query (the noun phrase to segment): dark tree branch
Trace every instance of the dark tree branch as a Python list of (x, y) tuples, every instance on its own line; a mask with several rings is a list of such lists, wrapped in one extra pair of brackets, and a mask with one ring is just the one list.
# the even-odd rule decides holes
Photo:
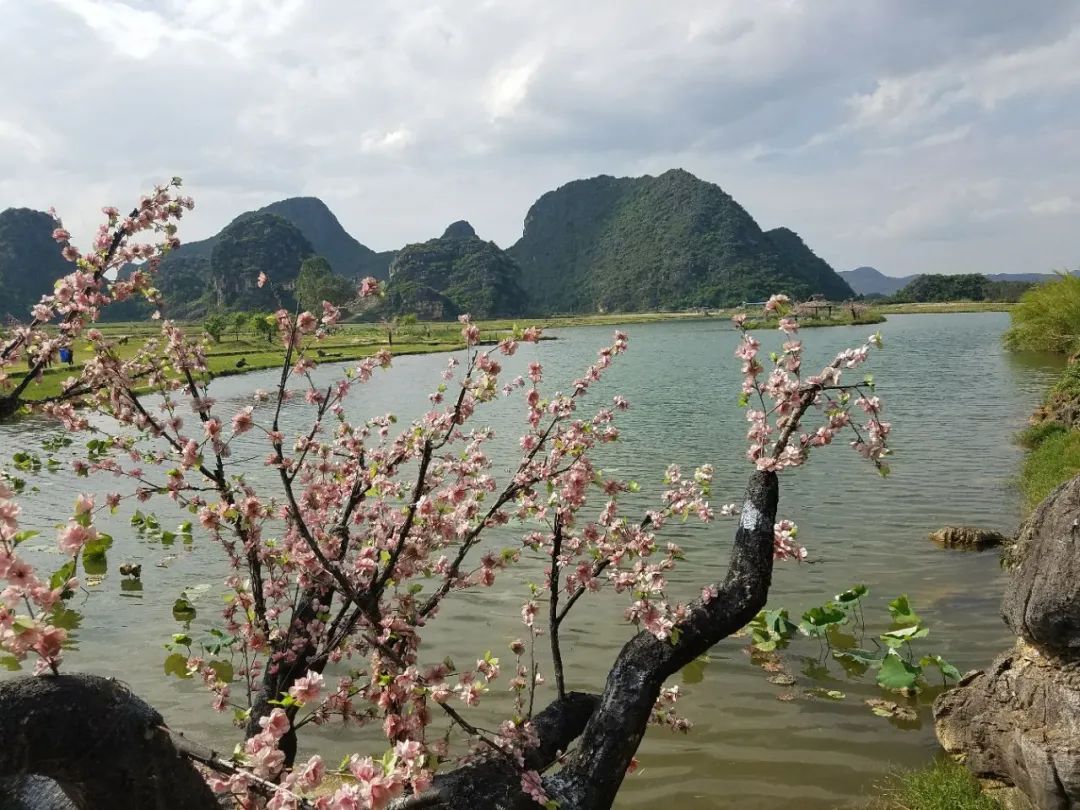
[(774, 472), (756, 472), (750, 478), (727, 574), (717, 588), (717, 596), (706, 603), (698, 599), (691, 605), (689, 617), (678, 625), (677, 641), (661, 640), (646, 632), (639, 633), (623, 647), (608, 677), (604, 693), (579, 742), (578, 750), (563, 770), (543, 780), (547, 791), (562, 807), (577, 810), (600, 810), (611, 806), (647, 726), (653, 708), (665, 680), (721, 640), (746, 625), (765, 604), (771, 582), (774, 528), (779, 486)]
[(553, 530), (553, 543), (551, 555), (551, 569), (549, 577), (549, 633), (554, 671), (559, 698), (566, 698), (564, 670), (559, 641), (559, 633), (561, 621), (558, 611), (558, 605), (560, 585), (560, 567), (559, 558), (561, 554), (563, 535), (563, 525), (561, 515), (556, 513)]

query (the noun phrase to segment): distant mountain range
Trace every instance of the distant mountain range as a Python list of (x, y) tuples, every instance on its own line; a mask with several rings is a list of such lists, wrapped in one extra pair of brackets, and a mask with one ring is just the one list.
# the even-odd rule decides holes
[[(862, 266), (855, 269), (838, 273), (858, 295), (892, 295), (911, 284), (920, 274), (898, 277), (888, 276), (871, 266)], [(1026, 282), (1037, 283), (1054, 279), (1054, 274), (1033, 273), (997, 274), (985, 274), (990, 281), (1009, 282)]]
[[(892, 295), (918, 277), (888, 277), (870, 266), (838, 273), (789, 228), (761, 229), (748, 212), (720, 187), (677, 168), (660, 175), (629, 178), (602, 176), (573, 181), (541, 196), (528, 210), (521, 239), (505, 250), (478, 237), (467, 221), (454, 222), (441, 237), (393, 251), (376, 252), (350, 235), (327, 206), (315, 197), (290, 198), (241, 214), (212, 237), (184, 244), (164, 259), (158, 280), (170, 317), (195, 319), (215, 310), (267, 309), (291, 300), (291, 286), (304, 259), (321, 255), (335, 274), (353, 279), (371, 275), (390, 282), (382, 306), (362, 310), (367, 317), (415, 312), (420, 317), (449, 318), (467, 310), (478, 317), (708, 308), (761, 300), (778, 291), (800, 299), (817, 293), (838, 301), (860, 294)], [(58, 276), (70, 270), (50, 236), (53, 225), (50, 216), (23, 208), (0, 212), (0, 313), (21, 317)], [(1051, 274), (992, 274), (992, 281), (1042, 281)], [(113, 317), (140, 317), (139, 305), (128, 302), (109, 309)], [(274, 293), (255, 284), (261, 270), (275, 282)]]

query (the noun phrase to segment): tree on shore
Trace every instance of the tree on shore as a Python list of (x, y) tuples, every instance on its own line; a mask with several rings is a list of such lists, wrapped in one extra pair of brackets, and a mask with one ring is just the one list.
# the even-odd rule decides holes
[[(174, 220), (191, 205), (162, 187), (127, 220), (111, 212), (92, 253), (77, 252), (60, 226), (55, 236), (78, 268), (34, 308), (34, 320), (8, 337), (0, 354), (0, 372), (22, 361), (39, 362), (81, 335), (94, 353), (61, 397), (40, 407), (69, 431), (93, 436), (94, 450), (75, 464), (80, 475), (108, 472), (124, 483), (104, 500), (81, 494), (56, 540), (66, 564), (49, 577), (20, 557), (19, 492), (0, 480), (0, 575), (10, 583), (0, 602), (0, 648), (19, 659), (34, 658), (37, 677), (0, 683), (0, 738), (25, 742), (0, 752), (0, 776), (40, 772), (108, 807), (119, 801), (117, 785), (153, 808), (183, 795), (186, 808), (212, 807), (225, 794), (246, 808), (519, 807), (605, 808), (612, 804), (649, 723), (685, 730), (666, 679), (752, 619), (767, 601), (774, 560), (801, 559), (790, 521), (778, 521), (779, 477), (845, 432), (860, 455), (884, 470), (888, 430), (878, 397), (843, 376), (864, 363), (878, 339), (839, 353), (815, 374), (803, 374), (803, 350), (784, 295), (769, 299), (784, 338), (778, 352), (765, 356), (757, 339), (744, 330), (736, 354), (742, 365), (750, 474), (742, 505), (712, 506), (712, 466), (686, 473), (671, 465), (660, 500), (641, 512), (625, 502), (636, 485), (602, 471), (595, 454), (620, 437), (619, 416), (630, 404), (621, 396), (594, 403), (596, 385), (630, 345), (620, 331), (565, 393), (545, 391), (543, 365), (532, 359), (524, 375), (506, 381), (503, 366), (541, 331), (525, 328), (485, 349), (469, 316), (459, 318), (466, 354), (449, 362), (423, 416), (400, 428), (389, 414), (353, 422), (345, 405), (354, 390), (373, 384), (392, 360), (388, 351), (359, 361), (338, 381), (317, 382), (315, 347), (341, 315), (335, 304), (273, 313), (274, 333), (286, 352), (277, 387), (234, 411), (211, 397), (206, 345), (170, 321), (161, 322), (161, 336), (127, 359), (91, 324), (110, 301), (150, 287), (150, 278), (109, 283), (104, 271), (134, 252), (151, 261), (176, 244)], [(233, 760), (200, 749), (164, 726), (158, 714), (111, 681), (59, 674), (66, 631), (51, 622), (52, 611), (77, 589), (79, 560), (103, 542), (95, 516), (157, 495), (187, 507), (232, 567), (214, 649), (174, 636), (189, 672), (203, 679), (216, 709), (234, 711), (245, 738)], [(432, 634), (446, 600), (486, 589), (527, 558), (542, 561), (544, 572), (521, 605), (522, 637), (500, 653), (488, 641), (444, 659), (432, 655)], [(619, 595), (637, 632), (618, 652), (604, 682), (588, 693), (568, 691), (561, 644), (572, 610), (601, 590)], [(668, 597), (668, 578), (685, 555), (663, 535), (671, 520), (737, 518), (727, 572), (718, 578), (701, 575), (699, 596), (686, 604)], [(381, 730), (386, 743), (329, 768), (318, 755), (298, 762), (298, 736), (307, 725), (334, 721)], [(480, 422), (486, 406), (503, 396), (521, 399), (526, 425), (510, 474), (500, 475), (488, 451), (494, 434)], [(115, 751), (109, 762), (79, 756), (89, 730), (108, 724)], [(503, 683), (514, 699), (513, 711), (494, 726), (477, 709)], [(255, 484), (241, 461), (255, 447), (274, 476), (272, 488)], [(521, 543), (500, 553), (482, 541), (501, 526), (516, 527)], [(164, 238), (147, 248), (128, 245), (143, 221)], [(347, 780), (318, 799), (306, 798), (335, 769)], [(303, 426), (293, 430), (282, 419), (284, 407), (307, 410)], [(536, 646), (548, 646), (552, 669), (541, 672)], [(378, 282), (365, 278), (357, 294), (377, 295)], [(69, 720), (56, 707), (81, 706)]]

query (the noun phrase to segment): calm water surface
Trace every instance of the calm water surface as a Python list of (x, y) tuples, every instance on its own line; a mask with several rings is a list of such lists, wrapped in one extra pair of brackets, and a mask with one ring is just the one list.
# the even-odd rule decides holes
[[(807, 467), (781, 477), (781, 514), (798, 521), (811, 563), (779, 565), (769, 603), (797, 614), (857, 582), (871, 588), (867, 614), (873, 624), (889, 599), (906, 592), (933, 630), (925, 648), (943, 654), (963, 670), (985, 665), (1009, 640), (998, 614), (1002, 578), (996, 555), (938, 550), (925, 535), (948, 522), (1015, 530), (1021, 514), (1013, 482), (1022, 454), (1010, 441), (1059, 368), (1051, 358), (1007, 354), (999, 343), (1009, 318), (1002, 313), (892, 316), (881, 328), (887, 346), (870, 364), (893, 427), (893, 474), (885, 481), (843, 445), (820, 452)], [(712, 649), (707, 663), (677, 677), (686, 692), (680, 710), (696, 723), (687, 736), (651, 729), (639, 753), (642, 769), (626, 781), (618, 807), (743, 808), (832, 808), (853, 805), (890, 766), (923, 764), (936, 748), (925, 696), (919, 722), (903, 730), (872, 714), (862, 701), (883, 695), (869, 678), (850, 680), (834, 662), (828, 675), (816, 671), (817, 642), (802, 640), (784, 658), (798, 682), (792, 690), (772, 685), (747, 655), (745, 639), (728, 639)], [(632, 349), (611, 371), (594, 401), (618, 391), (628, 396), (633, 408), (620, 418), (624, 439), (601, 456), (603, 467), (642, 483), (641, 506), (652, 503), (667, 463), (716, 465), (716, 502), (739, 501), (749, 468), (743, 458), (745, 421), (735, 402), (740, 378), (732, 353), (738, 336), (723, 322), (698, 321), (627, 326)], [(210, 627), (217, 611), (223, 569), (218, 555), (204, 538), (167, 547), (134, 535), (125, 508), (109, 528), (116, 538), (104, 578), (72, 602), (80, 621), (66, 668), (122, 677), (180, 730), (230, 749), (238, 738), (226, 717), (214, 714), (197, 684), (162, 675), (165, 640), (183, 627), (171, 617), (172, 601), (185, 589), (200, 610), (193, 630)], [(531, 562), (485, 591), (450, 600), (439, 619), (432, 661), (450, 652), (466, 660), (491, 648), (510, 664), (506, 643), (524, 634), (518, 613), (528, 577), (538, 578), (539, 566)], [(569, 688), (597, 690), (629, 630), (621, 621), (622, 602), (612, 597), (585, 606), (564, 630)], [(354, 416), (394, 411), (403, 417), (416, 416), (446, 362), (445, 355), (399, 358), (393, 370), (352, 400)], [(721, 519), (711, 526), (674, 526), (668, 535), (687, 551), (688, 562), (676, 572), (674, 591), (687, 598), (725, 567), (734, 525)], [(549, 385), (567, 385), (611, 336), (608, 327), (558, 331), (559, 340), (525, 348), (510, 365), (511, 374), (534, 357), (544, 361)], [(50, 530), (79, 491), (111, 492), (117, 485), (112, 477), (77, 478), (65, 471), (34, 478), (41, 491), (26, 501), (25, 527)], [(484, 419), (497, 430), (494, 458), (509, 467), (524, 411), (516, 400), (489, 408)], [(866, 338), (868, 327), (807, 330), (807, 368)], [(269, 372), (219, 380), (212, 387), (224, 413), (232, 413), (258, 387), (273, 388)], [(317, 729), (302, 739), (333, 757), (377, 745), (376, 739), (337, 728)], [(0, 425), (2, 457), (58, 433), (51, 424)], [(143, 563), (142, 589), (124, 583), (115, 569), (124, 561)], [(845, 693), (842, 702), (807, 696), (803, 690), (821, 686)], [(162, 503), (156, 510), (166, 528), (181, 518)], [(37, 542), (33, 552), (48, 565), (49, 542)], [(288, 415), (295, 427), (307, 412), (296, 404)], [(488, 705), (507, 709), (509, 700), (495, 694)], [(786, 691), (796, 695), (791, 703), (776, 699)], [(513, 543), (509, 534), (491, 542)]]

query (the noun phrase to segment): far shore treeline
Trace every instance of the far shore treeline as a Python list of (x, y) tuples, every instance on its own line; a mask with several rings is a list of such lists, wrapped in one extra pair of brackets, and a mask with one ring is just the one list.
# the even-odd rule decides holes
[[(156, 280), (173, 319), (197, 320), (241, 312), (265, 312), (322, 296), (348, 309), (352, 320), (375, 321), (412, 315), (421, 320), (450, 320), (466, 312), (478, 318), (673, 311), (730, 307), (761, 300), (780, 290), (798, 301), (817, 295), (833, 301), (880, 297), (883, 302), (1015, 301), (1031, 283), (973, 274), (911, 277), (901, 290), (889, 287), (893, 280), (868, 267), (839, 274), (787, 227), (762, 230), (748, 212), (719, 187), (680, 169), (654, 177), (620, 178), (601, 176), (572, 182), (543, 195), (526, 214), (522, 239), (505, 249), (480, 237), (466, 220), (452, 223), (441, 236), (394, 251), (375, 252), (349, 234), (322, 200), (310, 197), (288, 199), (239, 215), (211, 238), (183, 244), (164, 259)], [(50, 236), (55, 224), (47, 213), (11, 207), (0, 213), (0, 317), (25, 318), (29, 309), (69, 268)], [(375, 303), (354, 303), (356, 280), (367, 275), (387, 281), (385, 296)], [(128, 301), (109, 307), (107, 318), (119, 321), (140, 320), (151, 312), (146, 301)], [(275, 283), (263, 289), (256, 282), (262, 271)], [(892, 295), (883, 298), (872, 291), (888, 287)]]

